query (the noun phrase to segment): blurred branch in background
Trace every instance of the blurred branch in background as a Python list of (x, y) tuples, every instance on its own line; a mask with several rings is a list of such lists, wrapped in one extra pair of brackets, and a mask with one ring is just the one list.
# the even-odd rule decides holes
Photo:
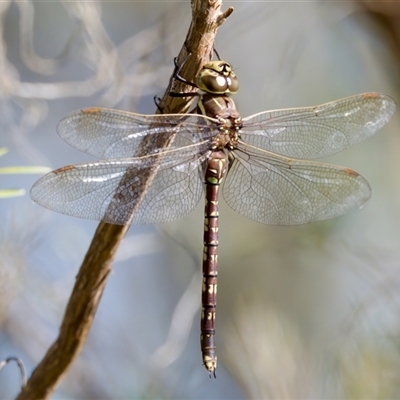
[[(21, 174), (44, 174), (50, 171), (51, 169), (47, 167), (31, 166), (15, 166), (13, 167), (0, 167), (0, 175)], [(0, 198), (6, 198), (19, 196), (23, 196), (25, 193), (25, 189), (0, 189)], [(0, 148), (0, 157), (9, 151), (5, 148)]]
[[(170, 70), (170, 66), (163, 66), (159, 57), (155, 63), (149, 62), (165, 43), (161, 38), (160, 26), (153, 25), (115, 46), (109, 37), (101, 20), (101, 4), (94, 2), (62, 2), (51, 6), (58, 8), (53, 15), (55, 23), (65, 8), (73, 24), (72, 32), (58, 40), (56, 36), (50, 36), (46, 41), (47, 47), (46, 51), (56, 53), (53, 58), (43, 58), (36, 53), (33, 44), (35, 11), (36, 7), (32, 1), (20, 2), (5, 1), (0, 4), (1, 31), (0, 52), (0, 91), (1, 99), (0, 116), (2, 132), (7, 132), (11, 139), (26, 156), (36, 162), (40, 157), (26, 139), (25, 135), (47, 118), (49, 101), (57, 99), (88, 97), (101, 92), (101, 104), (106, 105), (115, 105), (128, 96), (132, 107), (142, 96), (154, 92), (154, 83), (159, 81), (160, 69), (165, 68)], [(5, 31), (10, 20), (10, 14), (15, 13), (14, 6), (18, 7), (19, 19), (14, 20), (19, 26), (19, 55), (10, 51), (5, 40), (7, 36)], [(86, 68), (86, 79), (76, 81), (78, 68)], [(15, 65), (23, 63), (17, 69)], [(22, 76), (28, 77), (25, 81)]]
[(376, 19), (382, 19), (382, 23), (390, 33), (394, 41), (399, 57), (400, 55), (400, 9), (398, 1), (367, 1), (363, 0), (359, 2), (362, 5), (373, 15), (375, 14)]
[[(285, 317), (283, 313), (279, 313), (272, 307), (262, 306), (262, 302), (255, 293), (253, 296), (242, 297), (237, 300), (236, 314), (230, 324), (232, 334), (223, 345), (223, 353), (228, 359), (230, 370), (241, 383), (248, 399), (312, 399), (312, 390), (317, 378), (316, 374), (317, 368), (313, 363), (313, 359), (307, 353), (307, 349), (303, 342), (300, 334), (290, 320)], [(243, 364), (250, 367), (246, 370), (242, 369)], [(247, 339), (250, 335), (254, 339), (250, 341)], [(235, 348), (234, 352), (229, 350)]]

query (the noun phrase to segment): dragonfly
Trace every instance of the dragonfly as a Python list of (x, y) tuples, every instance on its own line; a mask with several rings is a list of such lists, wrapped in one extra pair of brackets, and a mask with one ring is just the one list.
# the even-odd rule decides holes
[(388, 122), (397, 107), (394, 100), (386, 95), (378, 93), (363, 93), (317, 106), (260, 112), (242, 119), (231, 96), (239, 90), (238, 79), (229, 63), (218, 59), (205, 64), (193, 83), (180, 79), (197, 89), (185, 95), (199, 97), (193, 113), (145, 115), (125, 111), (101, 108), (88, 108), (73, 112), (63, 118), (56, 127), (60, 137), (75, 148), (101, 159), (96, 162), (65, 166), (47, 174), (36, 182), (31, 190), (31, 199), (48, 209), (71, 216), (102, 221), (112, 224), (153, 224), (182, 218), (191, 212), (205, 193), (201, 334), (200, 340), (203, 363), (210, 376), (216, 376), (217, 358), (215, 335), (216, 310), (217, 306), (219, 191), (229, 206), (240, 214), (260, 223), (276, 225), (298, 225), (340, 216), (363, 205), (371, 196), (371, 189), (366, 179), (351, 169), (309, 160), (332, 155), (372, 135)]

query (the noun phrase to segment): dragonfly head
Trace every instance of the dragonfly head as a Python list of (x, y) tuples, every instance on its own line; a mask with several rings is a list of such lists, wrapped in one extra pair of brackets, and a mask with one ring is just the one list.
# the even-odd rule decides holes
[(204, 65), (202, 69), (196, 78), (196, 83), (199, 89), (212, 94), (221, 94), (230, 93), (235, 94), (239, 88), (238, 80), (230, 65), (224, 61), (219, 60), (217, 61), (212, 61)]

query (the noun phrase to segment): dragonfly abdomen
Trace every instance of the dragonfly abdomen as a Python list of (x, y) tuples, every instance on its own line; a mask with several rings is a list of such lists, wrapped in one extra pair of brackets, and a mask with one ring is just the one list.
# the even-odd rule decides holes
[(219, 217), (218, 202), (218, 197), (219, 187), (228, 169), (228, 158), (224, 151), (215, 151), (212, 152), (207, 164), (205, 172), (205, 212), (204, 235), (203, 272), (202, 299), (201, 330), (201, 346), (204, 364), (209, 373), (215, 375), (215, 371), (217, 366), (217, 360), (215, 338), (215, 325), (217, 294), (218, 262), (218, 221)]

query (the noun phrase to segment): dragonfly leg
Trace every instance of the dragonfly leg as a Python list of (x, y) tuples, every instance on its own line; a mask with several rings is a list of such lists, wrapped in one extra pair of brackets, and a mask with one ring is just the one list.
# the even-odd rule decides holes
[(215, 48), (216, 47), (213, 47), (213, 51), (217, 57), (220, 62), (221, 60), (220, 55), (219, 54)]
[(161, 102), (161, 98), (159, 96), (155, 95), (153, 98), (153, 100), (159, 112), (162, 114), (164, 113), (163, 110), (163, 109), (160, 105)]
[(175, 57), (174, 60), (175, 70), (174, 68), (173, 79), (186, 84), (195, 88), (198, 88), (196, 84), (190, 81), (189, 81), (181, 76), (180, 73), (183, 67), (186, 63), (189, 58), (190, 58), (191, 54), (189, 51), (189, 54), (187, 56), (179, 66), (177, 62), (178, 57)]
[[(190, 86), (194, 88), (198, 89), (198, 86), (194, 83), (184, 78), (180, 75), (180, 73), (183, 67), (191, 55), (191, 51), (179, 66), (177, 62), (177, 57), (174, 58), (174, 63), (175, 67), (174, 72), (172, 78), (175, 80)], [(170, 91), (169, 94), (172, 97), (193, 97), (198, 96), (198, 92), (176, 92)]]

